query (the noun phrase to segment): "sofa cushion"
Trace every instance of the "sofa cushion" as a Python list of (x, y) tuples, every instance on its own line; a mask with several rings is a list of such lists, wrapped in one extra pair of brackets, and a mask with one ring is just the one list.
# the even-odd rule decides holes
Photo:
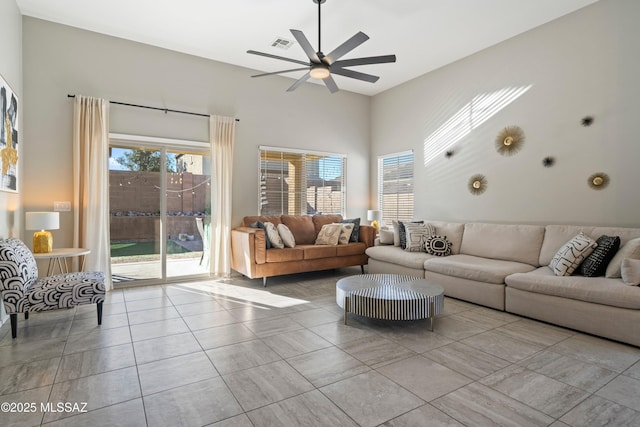
[(453, 223), (437, 221), (426, 221), (435, 227), (435, 234), (441, 236), (445, 237), (452, 243), (451, 252), (453, 254), (459, 254), (460, 252), (465, 225), (464, 223)]
[(279, 235), (285, 247), (292, 248), (296, 247), (296, 242), (294, 236), (289, 228), (284, 224), (278, 224), (277, 229)]
[(265, 222), (265, 231), (268, 239), (272, 248), (277, 248), (279, 249), (284, 248), (284, 244), (280, 236), (276, 226), (270, 222)]
[(397, 221), (399, 233), (399, 244), (402, 249), (406, 249), (406, 224), (424, 224), (424, 220), (419, 220), (421, 221)]
[(350, 243), (346, 245), (338, 245), (336, 248), (336, 255), (339, 256), (360, 255), (365, 253), (366, 244), (362, 242), (357, 242), (355, 243)]
[(393, 230), (387, 230), (381, 229), (379, 235), (379, 243), (385, 245), (393, 245), (394, 243), (394, 234)]
[(617, 236), (610, 236), (602, 235), (596, 240), (597, 246), (593, 251), (580, 265), (578, 269), (579, 273), (586, 277), (593, 277), (604, 276), (606, 271), (607, 266), (613, 258), (618, 250), (620, 245), (620, 238)]
[(405, 250), (411, 252), (425, 252), (425, 242), (427, 238), (433, 235), (435, 231), (433, 225), (420, 223), (418, 224), (404, 223), (406, 239)]
[(405, 251), (398, 246), (389, 246), (374, 246), (367, 248), (365, 252), (370, 258), (414, 269), (424, 269), (424, 263), (427, 259), (435, 257), (424, 252), (409, 252)]
[(341, 232), (339, 238), (338, 244), (342, 245), (346, 245), (350, 242), (350, 238), (353, 232), (354, 228), (354, 224), (352, 223), (339, 223), (337, 224), (341, 226)]
[(349, 239), (350, 242), (359, 242), (360, 228), (360, 218), (354, 218), (352, 219), (343, 219), (338, 222), (343, 223), (353, 223), (354, 227)]
[(574, 236), (580, 232), (590, 236), (591, 238), (596, 239), (602, 235), (619, 236), (621, 240), (621, 247), (631, 240), (640, 237), (640, 228), (609, 227), (576, 226), (572, 225), (547, 225), (545, 228), (545, 235), (542, 247), (540, 253), (539, 266), (548, 265), (558, 249)]
[(544, 226), (473, 223), (465, 224), (460, 254), (472, 255), (480, 257), (519, 262), (537, 266), (545, 231)]
[(274, 262), (299, 261), (303, 259), (304, 254), (302, 249), (298, 247), (294, 248), (290, 248), (278, 249), (274, 248), (266, 251), (266, 262), (269, 263)]
[(624, 259), (621, 265), (621, 274), (623, 282), (627, 285), (636, 286), (640, 284), (640, 259), (632, 259), (628, 258)]
[(583, 233), (579, 233), (561, 247), (551, 261), (549, 266), (556, 275), (561, 276), (571, 275), (589, 254), (592, 253), (597, 245), (596, 241)]
[(302, 249), (304, 254), (303, 256), (304, 260), (325, 258), (331, 257), (335, 257), (337, 253), (336, 246), (322, 245), (306, 245), (302, 246), (298, 246), (298, 248)]
[[(640, 288), (626, 285), (619, 279), (610, 279), (602, 277), (590, 278), (579, 276), (556, 276), (549, 267), (544, 266), (527, 273), (519, 273), (511, 275), (506, 278), (506, 284), (510, 287), (525, 291), (577, 300), (623, 308), (634, 309), (640, 309)], [(597, 317), (592, 320), (597, 322)]]
[(452, 244), (445, 236), (433, 235), (426, 238), (424, 245), (425, 252), (432, 255), (439, 256), (447, 256), (451, 255), (452, 251), (451, 250)]
[(607, 267), (605, 275), (608, 278), (621, 278), (621, 265), (623, 260), (627, 258), (640, 259), (640, 238), (636, 238), (638, 239), (633, 239), (628, 242), (621, 248), (619, 250), (613, 258)]
[(305, 215), (282, 215), (281, 222), (289, 228), (293, 235), (297, 244), (313, 244), (316, 238), (317, 233), (316, 233), (314, 224), (311, 216)]
[(533, 271), (536, 268), (528, 264), (510, 261), (498, 260), (468, 255), (461, 254), (445, 257), (436, 257), (428, 259), (424, 263), (425, 270), (450, 276), (455, 277), (489, 283), (500, 284), (504, 283), (506, 277), (511, 274)]
[(341, 222), (343, 216), (334, 214), (320, 214), (318, 215), (314, 215), (312, 218), (313, 223), (315, 228), (316, 236), (320, 233), (323, 225)]
[[(265, 231), (265, 237), (266, 235), (266, 227), (264, 223), (260, 221), (256, 221), (256, 222), (250, 224), (249, 227), (254, 228), (261, 229)], [(268, 238), (264, 238), (265, 242), (266, 249), (270, 249), (272, 247), (270, 242)]]
[(322, 226), (322, 227), (315, 241), (315, 245), (338, 245), (339, 239), (342, 229), (341, 224), (326, 224)]

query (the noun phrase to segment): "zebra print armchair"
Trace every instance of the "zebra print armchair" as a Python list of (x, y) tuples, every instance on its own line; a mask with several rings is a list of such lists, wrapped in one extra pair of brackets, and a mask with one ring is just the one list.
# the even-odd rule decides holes
[(17, 313), (24, 313), (27, 320), (30, 312), (34, 312), (66, 308), (84, 304), (97, 304), (97, 310), (98, 326), (102, 320), (102, 305), (105, 298), (104, 273), (100, 272), (84, 272), (61, 274), (38, 279), (38, 270), (36, 261), (32, 253), (22, 241), (16, 238), (0, 239), (0, 294), (4, 303), (5, 310), (10, 316), (12, 333), (12, 337), (16, 339), (17, 331)]

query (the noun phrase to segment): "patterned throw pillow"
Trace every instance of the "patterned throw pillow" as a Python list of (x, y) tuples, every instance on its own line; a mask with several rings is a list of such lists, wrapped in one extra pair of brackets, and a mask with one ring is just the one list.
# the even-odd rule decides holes
[(591, 254), (597, 245), (596, 241), (581, 232), (560, 248), (551, 261), (549, 266), (557, 276), (567, 276), (571, 275), (587, 256)]
[(590, 277), (604, 276), (607, 266), (613, 258), (620, 246), (620, 237), (616, 236), (610, 236), (602, 235), (596, 240), (597, 246), (589, 256), (579, 265), (579, 271), (583, 276)]
[(452, 242), (448, 241), (447, 236), (430, 235), (425, 241), (425, 251), (429, 254), (437, 256), (447, 256), (451, 255)]
[(427, 238), (435, 234), (435, 230), (433, 226), (429, 224), (417, 224), (407, 223), (405, 226), (406, 244), (405, 251), (412, 252), (425, 252), (425, 243)]
[(280, 236), (276, 227), (273, 223), (269, 222), (264, 222), (267, 237), (271, 244), (272, 248), (277, 248), (281, 249), (284, 248), (284, 244)]
[(316, 245), (338, 245), (339, 240), (342, 229), (342, 224), (326, 224), (322, 226), (322, 227), (315, 242)]
[[(263, 222), (259, 221), (256, 221), (249, 226), (252, 228), (257, 228), (265, 230), (265, 236), (266, 234), (266, 228)], [(270, 249), (272, 247), (268, 237), (267, 235), (265, 241), (266, 245), (266, 249)]]
[(280, 224), (277, 226), (277, 230), (280, 237), (283, 242), (284, 246), (290, 248), (294, 248), (295, 246), (295, 239), (292, 233), (288, 227), (284, 224)]
[(354, 227), (350, 236), (349, 241), (350, 242), (358, 242), (359, 240), (360, 218), (357, 218), (353, 219), (344, 219), (339, 222), (342, 223), (353, 223)]
[(342, 227), (339, 239), (339, 244), (346, 244), (350, 243), (350, 236), (351, 236), (354, 229), (354, 224), (352, 223), (340, 223), (336, 225), (340, 225)]
[(402, 249), (406, 249), (406, 232), (405, 225), (410, 223), (413, 224), (421, 224), (425, 222), (423, 221), (414, 221), (408, 222), (398, 221), (399, 236), (399, 240), (400, 246)]

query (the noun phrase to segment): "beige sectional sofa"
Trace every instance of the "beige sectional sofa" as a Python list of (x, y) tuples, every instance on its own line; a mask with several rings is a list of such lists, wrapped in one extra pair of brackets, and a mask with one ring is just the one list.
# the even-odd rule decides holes
[(433, 280), (444, 288), (446, 295), (471, 302), (639, 346), (640, 340), (640, 287), (627, 285), (619, 278), (571, 276), (556, 276), (548, 266), (555, 253), (580, 231), (596, 240), (600, 235), (619, 236), (621, 240), (620, 251), (630, 239), (640, 238), (640, 228), (598, 227), (567, 225), (527, 225), (468, 223), (451, 223), (436, 221), (426, 221), (434, 226), (436, 234), (446, 236), (452, 243), (452, 255), (444, 257), (438, 257), (422, 252), (406, 252), (398, 246), (377, 244), (367, 249), (370, 273), (388, 273), (411, 274)]

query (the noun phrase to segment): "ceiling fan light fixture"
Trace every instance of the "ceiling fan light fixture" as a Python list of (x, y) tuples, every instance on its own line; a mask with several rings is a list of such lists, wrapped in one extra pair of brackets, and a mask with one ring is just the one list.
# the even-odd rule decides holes
[(329, 69), (326, 65), (322, 64), (317, 64), (313, 66), (312, 67), (310, 71), (310, 77), (314, 78), (315, 79), (323, 80), (329, 77), (331, 73)]

